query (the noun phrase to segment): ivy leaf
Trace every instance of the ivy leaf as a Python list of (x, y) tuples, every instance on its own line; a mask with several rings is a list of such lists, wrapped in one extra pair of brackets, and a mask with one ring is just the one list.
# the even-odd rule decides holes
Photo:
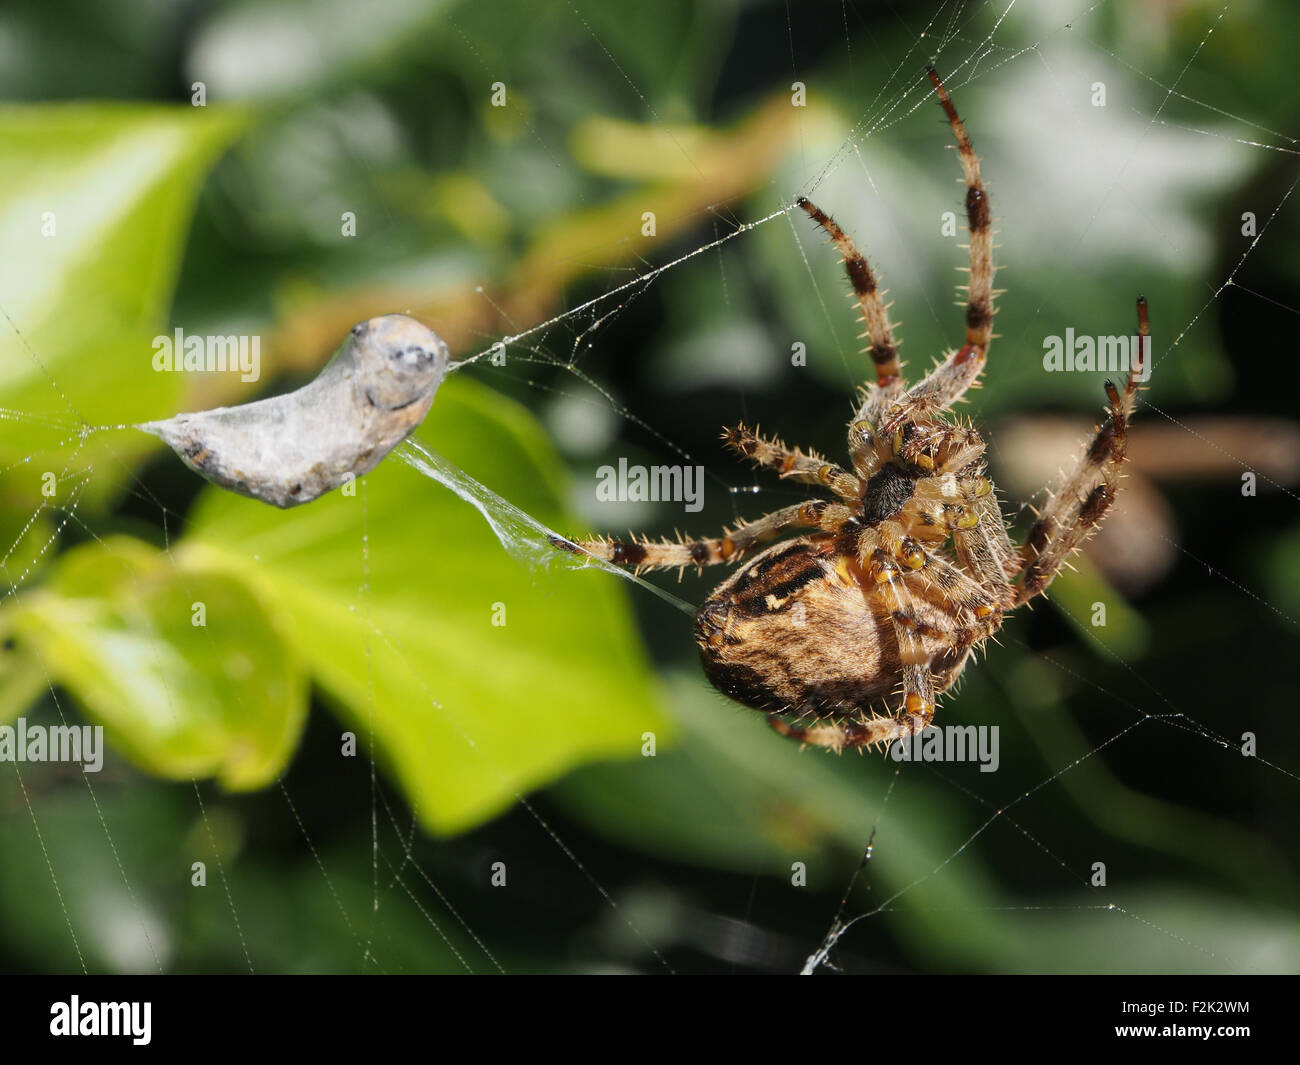
[[(346, 495), (341, 491), (285, 512), (215, 488), (205, 491), (188, 534), (166, 553), (123, 535), (83, 545), (54, 561), (48, 584), (0, 611), (0, 628), (16, 643), (9, 656), (37, 662), (46, 676), (70, 689), (121, 750), (145, 769), (174, 778), (214, 775), (232, 789), (262, 786), (284, 770), (302, 727), (308, 675), (328, 696), (350, 731), (391, 768), (427, 827), (442, 834), (463, 830), (499, 812), (522, 793), (595, 759), (636, 756), (648, 731), (662, 742), (670, 737), (620, 582), (600, 571), (533, 571), (507, 555), (473, 507), (390, 458)], [(559, 461), (529, 413), (473, 381), (452, 380), (440, 391), (425, 438), (551, 527), (565, 528)], [(340, 758), (357, 749), (341, 738)]]
[[(27, 584), (38, 562), (49, 570), (45, 585), (0, 602), (0, 629), (12, 643), (0, 655), (0, 674), (13, 682), (3, 710), (10, 717), (52, 683), (64, 685), (109, 732), (115, 748), (152, 773), (175, 778), (214, 776), (231, 789), (262, 786), (283, 770), (302, 730), (309, 680), (320, 687), (358, 737), (390, 765), (427, 827), (447, 833), (465, 828), (503, 809), (519, 794), (587, 761), (638, 752), (645, 731), (668, 737), (622, 588), (605, 573), (529, 571), (504, 552), (474, 509), (391, 459), (348, 496), (338, 494), (286, 513), (212, 488), (203, 494), (190, 533), (164, 553), (126, 536), (106, 537), (50, 560), (56, 528), (108, 496), (152, 442), (142, 434), (80, 432), (82, 426), (143, 420), (178, 408), (182, 379), (153, 371), (151, 338), (162, 328), (199, 179), (244, 122), (231, 112), (76, 105), (0, 109), (0, 132), (9, 148), (0, 164), (0, 232), (10, 253), (0, 265), (0, 290), (12, 327), (0, 338), (0, 405), (24, 415), (0, 421), (0, 468), (16, 538), (4, 564), (11, 582)], [(456, 380), (441, 391), (426, 439), (498, 491), (555, 528), (568, 528), (560, 463), (528, 412), (472, 382)]]
[(302, 668), (246, 586), (229, 576), (174, 565), (164, 552), (125, 536), (76, 548), (59, 559), (49, 585), (25, 596), (20, 609), (10, 612), (10, 634), (45, 673), (70, 689), (98, 723), (103, 724), (114, 747), (151, 772), (179, 779), (214, 776), (232, 790), (260, 787), (276, 779), (296, 744), (307, 709), (307, 684)]
[(101, 104), (0, 106), (0, 247), (0, 303), (8, 320), (0, 323), (0, 406), (24, 416), (0, 419), (0, 466), (5, 499), (41, 501), (42, 474), (55, 473), (61, 500), (79, 483), (68, 470), (95, 471), (85, 488), (102, 497), (129, 471), (129, 460), (153, 448), (147, 437), (122, 432), (79, 436), (80, 418), (92, 425), (137, 421), (175, 408), (183, 387), (179, 375), (154, 372), (152, 340), (163, 328), (198, 187), (210, 166), (246, 123), (245, 116), (228, 110)]
[[(391, 457), (358, 484), (354, 496), (337, 492), (286, 513), (215, 488), (205, 493), (177, 554), (179, 564), (226, 572), (244, 581), (278, 618), (278, 629), (353, 732), (390, 766), (428, 829), (443, 833), (463, 830), (504, 809), (519, 795), (593, 759), (637, 756), (647, 730), (667, 740), (672, 724), (662, 713), (621, 583), (605, 572), (529, 569), (506, 553), (475, 509)], [(472, 381), (456, 376), (442, 387), (420, 437), (497, 492), (553, 528), (567, 530), (561, 463), (527, 410)]]

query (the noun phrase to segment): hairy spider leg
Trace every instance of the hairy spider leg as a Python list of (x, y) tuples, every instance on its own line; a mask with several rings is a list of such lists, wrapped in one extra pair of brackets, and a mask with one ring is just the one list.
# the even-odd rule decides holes
[(1022, 551), (1023, 570), (1016, 582), (1014, 605), (1020, 605), (1046, 589), (1071, 555), (1094, 531), (1116, 497), (1121, 467), (1126, 457), (1127, 427), (1132, 415), (1149, 343), (1149, 323), (1146, 299), (1140, 296), (1137, 301), (1139, 349), (1131, 361), (1128, 381), (1122, 394), (1110, 380), (1104, 385), (1109, 403), (1109, 417), (1096, 429), (1092, 439), (1076, 461), (1075, 467), (1053, 494), (1046, 508), (1032, 527)]
[(970, 508), (974, 521), (970, 528), (953, 530), (953, 547), (962, 569), (971, 574), (1002, 609), (1011, 609), (1013, 598), (1010, 581), (1022, 568), (1018, 553), (1008, 534), (1005, 520), (994, 494), (991, 493), (971, 503)]
[[(892, 544), (906, 541), (896, 523), (886, 522), (877, 530), (847, 525), (840, 532), (839, 552), (856, 554), (860, 560), (864, 595), (879, 602), (881, 611), (890, 618), (897, 642), (901, 669), (901, 697), (898, 711), (892, 715), (810, 725), (791, 723), (774, 714), (768, 716), (769, 725), (780, 734), (807, 744), (838, 750), (888, 745), (928, 727), (936, 710), (936, 690), (949, 684), (972, 647), (995, 632), (1000, 618), (979, 585), (937, 556), (927, 556), (928, 570), (909, 572), (909, 563), (900, 561)], [(944, 676), (935, 676), (931, 664), (941, 656), (945, 662)], [(954, 605), (970, 619), (964, 622)]]
[(861, 498), (863, 487), (861, 480), (813, 451), (806, 452), (798, 448), (789, 448), (781, 439), (769, 439), (740, 423), (734, 428), (724, 430), (723, 437), (726, 445), (759, 467), (775, 470), (781, 478), (826, 487), (842, 498), (854, 502)]
[(862, 552), (870, 556), (865, 577), (873, 586), (863, 588), (863, 594), (878, 601), (891, 620), (897, 641), (901, 666), (901, 701), (898, 713), (864, 719), (803, 725), (786, 722), (776, 715), (768, 715), (769, 725), (780, 734), (807, 744), (836, 750), (887, 747), (894, 741), (920, 731), (931, 723), (935, 710), (935, 684), (929, 665), (932, 655), (924, 641), (941, 639), (952, 630), (938, 611), (923, 612), (913, 600), (896, 564), (886, 551), (870, 547), (877, 540), (871, 530), (861, 530)]
[(842, 256), (847, 274), (861, 311), (861, 320), (865, 331), (862, 336), (869, 341), (869, 352), (877, 374), (876, 388), (894, 397), (902, 390), (903, 380), (893, 330), (877, 281), (866, 258), (860, 253), (851, 239), (833, 218), (802, 195), (796, 202), (831, 238)]
[(882, 433), (890, 434), (903, 424), (927, 419), (951, 408), (972, 387), (976, 385), (984, 364), (983, 350), (968, 345), (951, 353), (922, 380), (907, 391), (888, 412), (879, 426)]
[(896, 522), (883, 522), (879, 528), (883, 545), (903, 567), (903, 577), (908, 586), (936, 605), (945, 608), (970, 624), (993, 616), (1001, 601), (976, 580), (936, 552), (928, 550), (909, 538), (903, 538), (903, 551), (892, 547), (903, 528)]
[(735, 562), (757, 545), (771, 541), (793, 529), (817, 529), (834, 533), (850, 519), (852, 512), (848, 506), (823, 500), (809, 500), (779, 509), (753, 521), (743, 522), (726, 531), (722, 537), (678, 540), (661, 539), (621, 540), (602, 538), (572, 542), (557, 540), (555, 545), (576, 552), (583, 552), (615, 564), (633, 567), (638, 572), (659, 569), (680, 569)]
[(976, 382), (984, 366), (992, 336), (994, 267), (990, 205), (972, 143), (941, 79), (932, 67), (927, 71), (954, 133), (967, 187), (966, 203), (969, 257), (966, 317), (966, 343), (897, 401), (884, 420), (882, 431), (889, 432), (909, 420), (919, 420), (952, 407)]
[(967, 286), (966, 343), (962, 351), (968, 351), (982, 362), (987, 353), (992, 337), (994, 272), (991, 215), (987, 194), (981, 177), (979, 161), (963, 123), (941, 78), (932, 66), (926, 71), (936, 91), (954, 134), (967, 188), (966, 208), (969, 237), (969, 273)]

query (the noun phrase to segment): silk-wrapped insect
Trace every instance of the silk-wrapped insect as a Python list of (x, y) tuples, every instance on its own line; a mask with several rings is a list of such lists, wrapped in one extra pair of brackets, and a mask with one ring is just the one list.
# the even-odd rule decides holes
[(307, 502), (371, 470), (422, 422), (451, 363), (447, 344), (429, 328), (409, 317), (394, 313), (359, 323), (316, 378), (294, 392), (237, 406), (184, 414), (135, 426), (164, 440), (191, 469), (221, 487), (286, 509)]

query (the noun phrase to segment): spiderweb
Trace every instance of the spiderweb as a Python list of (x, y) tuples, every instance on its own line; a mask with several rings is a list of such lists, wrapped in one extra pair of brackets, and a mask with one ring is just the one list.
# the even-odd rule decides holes
[[(976, 766), (843, 758), (831, 771), (801, 769), (783, 791), (806, 785), (816, 793), (796, 810), (772, 810), (768, 829), (787, 836), (780, 853), (798, 855), (800, 818), (832, 824), (796, 863), (811, 880), (777, 891), (771, 864), (745, 875), (742, 861), (728, 861), (729, 873), (706, 883), (688, 862), (640, 854), (645, 876), (599, 844), (601, 818), (518, 795), (502, 824), (547, 849), (529, 856), (564, 891), (583, 892), (600, 912), (589, 957), (669, 971), (682, 966), (868, 970), (927, 964), (979, 969), (982, 949), (998, 959), (991, 966), (1042, 965), (1043, 954), (1007, 949), (1005, 939), (1042, 934), (1072, 952), (1091, 935), (1097, 951), (1061, 968), (1136, 965), (1118, 941), (1135, 935), (1148, 945), (1149, 968), (1292, 969), (1300, 957), (1300, 920), (1288, 889), (1295, 883), (1295, 834), (1258, 813), (1262, 805), (1294, 803), (1300, 790), (1295, 734), (1271, 718), (1294, 703), (1295, 672), (1285, 661), (1258, 690), (1249, 675), (1238, 683), (1238, 703), (1188, 700), (1187, 687), (1166, 694), (1181, 669), (1204, 669), (1211, 644), (1202, 634), (1159, 649), (1154, 664), (1120, 648), (1087, 617), (1088, 599), (1063, 594), (1017, 623), (957, 693), (942, 701), (936, 723), (963, 717), (963, 698), (984, 709), (1000, 706), (1003, 771), (981, 776)], [(1248, 472), (1276, 491), (1240, 514), (1262, 532), (1294, 526), (1296, 498), (1282, 469), (1182, 413), (1159, 386), (1167, 380), (1185, 383), (1205, 362), (1181, 370), (1188, 348), (1214, 346), (1214, 312), (1230, 324), (1245, 297), (1286, 317), (1300, 309), (1256, 289), (1252, 271), (1294, 216), (1298, 142), (1264, 124), (1215, 105), (1195, 77), (1198, 63), (1242, 17), (1233, 4), (1195, 9), (1199, 26), (1185, 62), (1171, 82), (1102, 42), (1111, 5), (1061, 2), (1021, 12), (1015, 2), (933, 4), (887, 57), (865, 46), (860, 15), (846, 2), (834, 12), (858, 109), (832, 137), (799, 122), (795, 165), (760, 193), (709, 206), (704, 238), (659, 262), (632, 252), (623, 268), (608, 271), (596, 293), (505, 336), (485, 335), (454, 369), (511, 387), (553, 411), (584, 410), (657, 462), (704, 464), (707, 484), (727, 497), (726, 520), (765, 512), (796, 497), (744, 476), (667, 411), (624, 399), (638, 378), (611, 372), (634, 318), (658, 313), (661, 290), (673, 284), (709, 286), (723, 319), (743, 311), (744, 267), (734, 250), (765, 240), (792, 266), (781, 278), (804, 318), (833, 341), (816, 442), (798, 438), (764, 393), (762, 374), (692, 377), (702, 371), (662, 349), (654, 363), (724, 410), (684, 405), (717, 423), (759, 409), (790, 442), (834, 448), (854, 388), (867, 374), (840, 303), (839, 261), (814, 240), (790, 206), (798, 193), (815, 198), (863, 243), (898, 295), (914, 376), (949, 343), (961, 313), (948, 307), (946, 269), (961, 260), (955, 242), (917, 241), (931, 202), (906, 203), (910, 167), (957, 176), (953, 158), (909, 143), (938, 112), (920, 69), (933, 60), (943, 74), (985, 163), (996, 214), (1001, 218), (1003, 308), (1017, 300), (1018, 274), (1057, 266), (1066, 271), (1073, 250), (1139, 246), (1145, 271), (1163, 285), (1201, 286), (1185, 314), (1160, 318), (1151, 391), (1141, 395), (1137, 420), (1167, 425), (1230, 470), (1225, 494)], [(501, 943), (548, 911), (535, 899), (503, 917), (457, 884), (456, 867), (474, 848), (491, 848), (490, 827), (440, 851), (421, 846), (415, 820), (368, 761), (365, 802), (369, 814), (369, 898), (349, 898), (286, 776), (277, 792), (332, 911), (354, 945), (359, 968), (391, 972), (404, 966), (402, 952), (383, 938), (377, 914), (404, 903), (465, 971), (518, 971), (530, 967)], [(680, 647), (690, 642), (688, 621), (713, 582), (636, 576), (555, 549), (556, 531), (415, 440), (394, 453), (430, 481), (427, 491), (450, 490), (485, 519), (504, 550), (531, 568), (539, 581), (562, 583), (573, 567), (596, 566), (631, 582), (634, 607), (670, 632), (673, 690), (691, 689), (687, 707), (709, 706), (710, 722), (687, 735), (724, 751), (747, 714), (703, 696), (704, 679), (681, 667)], [(1294, 641), (1297, 622), (1290, 601), (1274, 602), (1263, 570), (1242, 569), (1212, 541), (1150, 525), (1146, 532), (1176, 557), (1167, 581), (1202, 598), (1208, 615), (1239, 619), (1261, 641)], [(4, 561), (16, 601), (34, 589), (27, 576), (62, 537), (102, 538), (78, 513), (85, 492), (94, 491), (96, 467), (76, 464), (80, 444), (111, 427), (88, 426), (57, 381), (47, 382), (64, 399), (66, 416), (0, 410), (0, 416), (51, 434), (51, 451), (73, 445), (59, 504), (42, 508), (16, 533)], [(1054, 332), (1059, 310), (1044, 298), (995, 344), (987, 377), (969, 412), (989, 437), (995, 468), (1014, 461), (983, 416), (1006, 419), (1002, 389), (1032, 410), (1035, 387), (1059, 388), (1036, 369), (1042, 334)], [(1253, 234), (1221, 262), (1160, 196), (1177, 199), (1198, 182), (1221, 190), (1254, 168), (1274, 168), (1274, 180), (1252, 191)], [(127, 965), (163, 970), (170, 951), (138, 888), (126, 838), (139, 829), (103, 815), (96, 784), (88, 775), (84, 816), (94, 817), (144, 946)], [(230, 919), (231, 957), (258, 969), (259, 931), (241, 919), (239, 878), (220, 864), (226, 827), (197, 779), (192, 793)], [(1116, 151), (1098, 167), (1076, 153), (1090, 144), (1091, 108), (1056, 110), (1069, 116), (1063, 133), (1033, 117), (1046, 101), (1085, 100), (1102, 81), (1117, 98), (1106, 106), (1126, 116)], [(623, 58), (577, 4), (565, 9), (577, 32), (631, 92), (639, 118), (670, 129), (670, 149), (696, 170), (691, 141), (672, 132)], [(79, 966), (83, 929), (65, 904), (59, 864), (46, 840), (60, 828), (38, 814), (33, 770), (15, 763), (16, 808), (25, 811)], [(1084, 308), (1068, 321), (1096, 322), (1096, 305), (1119, 312), (1134, 294), (1091, 278), (1078, 279)], [(1269, 848), (1268, 880), (1250, 890), (1225, 872), (1255, 839)], [(804, 17), (784, 12), (791, 81), (811, 80), (817, 68), (800, 57)], [(1188, 788), (1185, 778), (1165, 779), (1164, 759), (1189, 760), (1210, 787)], [(1054, 246), (1023, 247), (1012, 219), (1035, 220)], [(52, 519), (35, 560), (15, 554), (36, 523)], [(163, 523), (179, 520), (136, 479), (136, 499)], [(1061, 382), (1058, 392), (1096, 403), (1098, 380)], [(1150, 599), (1153, 629), (1186, 597)], [(75, 719), (47, 674), (55, 713), (66, 725)], [(711, 534), (716, 513), (688, 517), (691, 532)], [(960, 926), (964, 953), (931, 945)], [(403, 634), (375, 628), (375, 642), (400, 648)], [(995, 123), (975, 117), (996, 96), (1002, 118)], [(1242, 757), (1242, 732), (1271, 740)], [(438, 681), (411, 666), (432, 704)], [(763, 747), (774, 773), (797, 764)], [(1073, 724), (1061, 705), (1081, 705), (1092, 715)], [(1129, 821), (1157, 823), (1169, 838), (1156, 839)], [(588, 777), (592, 789), (617, 777), (617, 767)], [(772, 85), (788, 79), (781, 65), (761, 72)], [(1248, 904), (1265, 913), (1258, 923), (1237, 919)], [(477, 750), (472, 724), (460, 723), (466, 743)], [(470, 60), (488, 66), (465, 33)], [(763, 742), (744, 731), (743, 753)]]

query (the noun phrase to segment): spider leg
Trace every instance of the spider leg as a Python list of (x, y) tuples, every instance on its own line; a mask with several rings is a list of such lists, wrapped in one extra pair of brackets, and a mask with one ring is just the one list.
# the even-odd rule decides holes
[(903, 690), (901, 707), (897, 714), (864, 720), (819, 723), (809, 726), (788, 723), (775, 715), (769, 716), (769, 724), (781, 734), (808, 744), (839, 750), (889, 744), (924, 728), (932, 721), (935, 708), (935, 690), (928, 664), (933, 653), (925, 644), (926, 638), (943, 638), (943, 623), (936, 610), (915, 603), (902, 579), (902, 570), (887, 550), (878, 546), (880, 540), (874, 529), (853, 530), (858, 557), (863, 561), (864, 579), (870, 583), (863, 593), (878, 601), (882, 611), (890, 616), (897, 641)]
[[(916, 697), (922, 705), (929, 705), (929, 711), (910, 715), (881, 716), (862, 721), (828, 722), (805, 726), (790, 723), (775, 715), (768, 715), (768, 723), (778, 734), (805, 744), (840, 751), (847, 749), (861, 749), (879, 746), (886, 748), (896, 740), (908, 737), (928, 726), (933, 718), (933, 697), (932, 692), (927, 704), (924, 694), (918, 691)], [(922, 687), (928, 679), (927, 672), (919, 682)]]
[[(942, 684), (946, 685), (972, 646), (996, 630), (996, 613), (980, 586), (949, 564), (932, 555), (934, 567), (923, 586), (912, 586), (919, 574), (907, 572), (886, 546), (894, 536), (882, 526), (880, 530), (864, 529), (855, 531), (858, 554), (864, 579), (871, 583), (864, 593), (876, 601), (880, 613), (888, 616), (895, 632), (902, 689), (899, 710), (892, 715), (841, 721), (825, 721), (810, 725), (787, 722), (777, 714), (769, 715), (769, 725), (781, 735), (815, 746), (838, 750), (885, 746), (926, 728), (933, 719), (936, 703), (936, 675), (932, 667), (936, 660), (944, 661)], [(933, 602), (926, 595), (927, 588), (952, 590), (952, 596), (936, 595)], [(954, 599), (969, 608), (970, 622), (962, 621), (962, 609), (953, 610)], [(847, 539), (838, 546), (848, 547)]]
[(682, 569), (689, 565), (701, 568), (707, 565), (735, 562), (756, 545), (773, 540), (791, 529), (819, 529), (829, 532), (836, 532), (852, 515), (848, 506), (820, 500), (811, 500), (779, 509), (753, 521), (741, 523), (726, 531), (722, 537), (683, 540), (641, 539), (618, 540), (603, 538), (573, 541), (553, 540), (555, 546), (577, 553), (585, 553), (612, 563), (632, 567), (638, 572), (656, 569)]
[(1109, 404), (1108, 418), (1096, 429), (1091, 441), (1032, 528), (1021, 553), (1023, 569), (1015, 585), (1015, 605), (1020, 605), (1045, 590), (1072, 554), (1094, 531), (1113, 502), (1117, 492), (1120, 470), (1126, 457), (1127, 427), (1132, 414), (1148, 343), (1149, 327), (1146, 300), (1138, 297), (1138, 353), (1131, 362), (1128, 381), (1122, 394), (1109, 380), (1105, 386)]
[(926, 69), (957, 141), (957, 152), (961, 159), (961, 168), (966, 180), (966, 225), (970, 233), (970, 275), (966, 288), (966, 346), (960, 351), (978, 351), (978, 362), (982, 365), (993, 336), (993, 228), (989, 210), (989, 201), (980, 172), (980, 161), (943, 83), (933, 66)]
[(902, 697), (899, 711), (891, 715), (838, 722), (825, 722), (806, 726), (787, 722), (773, 714), (768, 719), (770, 726), (780, 734), (803, 743), (839, 751), (880, 746), (886, 748), (895, 741), (921, 731), (931, 723), (935, 710), (935, 688), (929, 665), (930, 653), (925, 646), (925, 638), (943, 638), (944, 629), (919, 618), (919, 612), (886, 552), (875, 551), (870, 575), (878, 586), (867, 594), (879, 597), (890, 615), (897, 638), (901, 663)]
[(877, 380), (875, 386), (868, 386), (868, 398), (857, 415), (857, 419), (875, 420), (866, 412), (876, 396), (883, 395), (892, 403), (901, 392), (903, 384), (898, 354), (886, 308), (881, 296), (876, 279), (866, 259), (832, 217), (803, 196), (795, 202), (831, 237), (843, 257), (846, 271), (861, 310), (865, 332), (863, 336), (870, 341), (869, 352), (876, 370)]
[(859, 479), (815, 452), (805, 452), (798, 448), (789, 448), (779, 439), (770, 440), (741, 424), (724, 431), (723, 438), (728, 446), (760, 467), (774, 469), (784, 479), (825, 486), (841, 498), (855, 502), (861, 498), (863, 485)]
[(945, 448), (936, 467), (936, 474), (952, 473), (970, 486), (979, 495), (987, 494), (992, 485), (982, 475), (982, 467), (977, 467), (986, 450), (985, 444), (973, 427), (954, 424), (948, 428)]
[(970, 528), (956, 528), (953, 532), (953, 546), (962, 569), (971, 575), (1002, 609), (1010, 609), (1014, 602), (1011, 579), (1022, 567), (1017, 552), (1008, 535), (1005, 521), (994, 494), (990, 493), (968, 505), (967, 512), (975, 521)]
[[(874, 475), (895, 456), (887, 438), (877, 433), (875, 426), (865, 419), (859, 419), (850, 424), (848, 432), (848, 443), (851, 460), (865, 495), (866, 487)], [(857, 502), (861, 501), (863, 495), (859, 495)]]
[(880, 425), (882, 433), (890, 434), (906, 422), (914, 422), (929, 418), (953, 406), (977, 380), (985, 362), (983, 349), (968, 345), (949, 354), (945, 361), (936, 367), (921, 381), (908, 390), (889, 411)]
[[(936, 475), (918, 481), (914, 497), (914, 517), (921, 523), (917, 530), (927, 541), (951, 535), (960, 570), (956, 571), (982, 588), (989, 601), (1001, 610), (1011, 607), (1011, 580), (1024, 566), (1010, 538), (991, 483), (983, 474), (984, 445), (973, 428), (949, 427), (949, 436), (937, 450)], [(928, 554), (923, 564), (932, 565)]]
[[(921, 523), (917, 530), (927, 541), (951, 535), (960, 573), (983, 589), (990, 602), (1004, 609), (1010, 605), (1010, 581), (1024, 566), (1011, 542), (990, 481), (982, 474), (979, 462), (985, 448), (973, 430), (970, 441), (958, 439), (953, 443), (954, 450), (946, 460), (941, 456), (938, 468), (944, 475), (925, 478), (919, 482), (915, 491), (914, 515)], [(930, 566), (930, 558), (927, 554), (924, 565)]]
[[(848, 524), (842, 528), (835, 547), (843, 554), (855, 556), (866, 595), (878, 597), (882, 612), (894, 619), (901, 664), (905, 666), (928, 664), (941, 647), (926, 647), (922, 641), (926, 639), (951, 643), (950, 636), (968, 629), (991, 635), (990, 621), (1000, 600), (939, 555), (929, 551), (906, 534), (901, 524), (888, 519), (871, 528)], [(913, 598), (914, 592), (922, 597), (919, 602)]]
[[(881, 524), (882, 542), (901, 566), (905, 586), (922, 597), (928, 602), (950, 614), (960, 629), (971, 628), (990, 636), (998, 621), (999, 607), (1007, 602), (1008, 596), (991, 590), (940, 555), (903, 538), (903, 550), (897, 551), (892, 547), (893, 537), (891, 526), (901, 530), (895, 522)], [(910, 549), (910, 544), (919, 548), (920, 558)], [(927, 629), (922, 635), (938, 635), (937, 629), (932, 632)]]

